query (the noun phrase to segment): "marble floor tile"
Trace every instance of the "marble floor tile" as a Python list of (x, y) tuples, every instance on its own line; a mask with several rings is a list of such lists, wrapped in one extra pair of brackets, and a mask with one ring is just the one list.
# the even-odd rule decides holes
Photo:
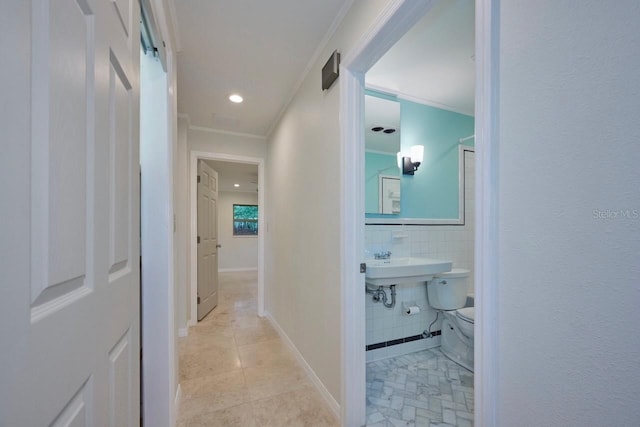
[(279, 337), (273, 339), (260, 342), (253, 344), (249, 344), (238, 347), (241, 363), (243, 368), (257, 367), (264, 368), (269, 368), (281, 366), (297, 366), (296, 359)]
[(313, 387), (307, 386), (298, 390), (281, 394), (267, 399), (257, 400), (252, 402), (253, 412), (256, 419), (261, 427), (339, 427), (338, 419), (330, 411), (320, 397), (317, 391)]
[(262, 323), (255, 326), (252, 326), (236, 329), (235, 334), (236, 343), (239, 346), (270, 340), (275, 338), (279, 338), (279, 335), (271, 325)]
[(255, 418), (250, 404), (243, 404), (232, 407), (218, 410), (209, 411), (205, 411), (186, 419), (179, 420), (178, 427), (260, 427)]
[(278, 395), (293, 390), (299, 389), (311, 383), (304, 370), (300, 367), (282, 366), (265, 368), (259, 367), (247, 368), (243, 368), (251, 399), (261, 399)]
[(234, 370), (227, 372), (210, 376), (204, 376), (182, 381), (181, 383), (182, 397), (186, 399), (191, 398), (195, 398), (213, 394), (221, 394), (228, 391), (234, 391), (239, 389), (246, 388), (246, 383), (242, 370)]
[(367, 427), (380, 426), (388, 427), (407, 426), (417, 427), (454, 426), (464, 427), (473, 425), (473, 373), (449, 360), (437, 349), (433, 349), (368, 363), (366, 368), (367, 384)]
[(190, 328), (188, 336), (179, 339), (178, 346), (180, 382), (182, 393), (177, 427), (233, 426), (252, 427), (281, 426), (298, 426), (339, 427), (338, 420), (313, 385), (291, 351), (281, 339), (268, 320), (257, 316), (257, 274), (253, 272), (221, 273), (219, 277), (219, 302), (217, 307), (195, 326)]
[(241, 369), (241, 362), (237, 350), (218, 350), (209, 352), (207, 351), (200, 351), (193, 353), (187, 353), (179, 357), (179, 369), (180, 381), (199, 377), (220, 374), (234, 370)]

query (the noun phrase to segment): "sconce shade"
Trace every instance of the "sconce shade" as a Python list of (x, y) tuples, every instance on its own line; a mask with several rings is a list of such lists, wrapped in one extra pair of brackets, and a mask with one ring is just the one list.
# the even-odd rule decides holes
[(419, 164), (423, 162), (424, 150), (424, 146), (422, 145), (415, 145), (411, 147), (411, 154), (410, 156), (413, 163), (417, 163)]
[(400, 152), (397, 153), (397, 163), (399, 168), (402, 169), (402, 173), (405, 175), (413, 175), (418, 169), (423, 160), (424, 152), (424, 146), (420, 145), (413, 145), (410, 150), (410, 155)]

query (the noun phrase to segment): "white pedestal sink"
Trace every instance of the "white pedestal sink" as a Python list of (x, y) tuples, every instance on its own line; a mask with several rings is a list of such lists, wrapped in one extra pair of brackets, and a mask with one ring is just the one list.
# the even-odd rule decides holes
[(431, 279), (434, 275), (445, 272), (450, 271), (452, 266), (451, 261), (417, 257), (398, 257), (400, 258), (382, 259), (374, 259), (366, 261), (366, 269), (365, 280), (367, 284), (376, 285), (387, 285), (409, 283), (423, 282)]

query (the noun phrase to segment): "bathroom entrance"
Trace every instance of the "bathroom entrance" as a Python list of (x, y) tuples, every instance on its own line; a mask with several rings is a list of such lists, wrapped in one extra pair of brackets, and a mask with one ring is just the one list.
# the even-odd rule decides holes
[[(343, 368), (350, 380), (344, 383), (343, 423), (363, 425), (393, 419), (416, 422), (421, 402), (417, 399), (405, 409), (395, 400), (393, 394), (368, 396), (365, 411), (365, 395), (377, 387), (375, 365), (392, 363), (390, 357), (424, 351), (441, 356), (462, 372), (456, 378), (443, 376), (448, 385), (439, 390), (441, 400), (454, 402), (461, 414), (454, 413), (458, 425), (472, 423), (476, 394), (472, 383), (481, 384), (482, 370), (475, 373), (451, 361), (438, 350), (442, 342), (443, 308), (431, 307), (426, 282), (396, 286), (395, 307), (386, 307), (365, 294), (365, 274), (350, 267), (383, 253), (391, 253), (390, 258), (428, 257), (449, 259), (455, 267), (465, 270), (464, 303), (458, 307), (475, 303), (475, 271), (481, 260), (476, 261), (475, 246), (476, 189), (475, 180), (475, 135), (485, 136), (487, 108), (476, 109), (476, 93), (483, 94), (486, 85), (477, 74), (483, 69), (476, 65), (476, 52), (486, 47), (487, 39), (475, 40), (476, 12), (474, 2), (432, 2), (427, 4), (399, 1), (393, 4), (368, 37), (343, 64), (341, 86), (345, 94), (341, 104), (343, 114), (353, 113), (355, 118), (364, 116), (365, 126), (343, 126), (344, 156), (355, 168), (347, 173), (344, 203), (343, 240), (347, 270), (343, 277), (344, 315)], [(390, 123), (368, 123), (367, 96), (400, 104), (400, 146), (385, 150), (366, 148), (367, 133), (378, 128), (386, 129)], [(377, 192), (364, 191), (362, 183), (377, 175), (394, 173), (400, 177), (400, 212), (390, 215), (365, 209), (377, 205), (368, 200), (369, 195)], [(467, 97), (445, 99), (435, 88), (449, 86), (466, 90)], [(441, 405), (438, 414), (428, 414), (432, 422), (452, 422), (450, 408)], [(403, 54), (418, 60), (426, 59), (427, 69), (399, 62)], [(429, 395), (428, 382), (403, 385)], [(422, 84), (417, 93), (402, 86), (414, 78)], [(404, 39), (418, 39), (422, 36), (423, 40), (413, 52)], [(375, 413), (376, 399), (386, 409), (377, 413), (378, 421), (366, 417)], [(467, 355), (474, 353), (474, 336), (465, 336), (468, 347)], [(440, 72), (442, 76), (430, 88), (426, 76), (435, 78)], [(419, 146), (420, 158), (413, 158), (413, 146)], [(458, 61), (458, 68), (443, 66), (448, 61)], [(386, 163), (369, 162), (370, 158), (380, 161), (382, 154), (387, 156)], [(489, 26), (478, 12), (485, 32), (489, 33)], [(456, 394), (457, 402), (453, 401), (453, 387), (462, 394)], [(411, 374), (414, 368), (406, 364), (405, 371)], [(401, 73), (397, 82), (392, 79), (395, 72)], [(455, 50), (456, 58), (446, 57)], [(389, 302), (392, 289), (386, 289)], [(467, 333), (477, 328), (464, 328)]]

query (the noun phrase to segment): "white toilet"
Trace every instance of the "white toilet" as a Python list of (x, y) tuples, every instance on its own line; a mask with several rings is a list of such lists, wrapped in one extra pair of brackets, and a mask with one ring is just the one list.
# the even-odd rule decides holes
[(442, 324), (441, 350), (448, 358), (473, 372), (474, 358), (474, 307), (465, 307), (467, 302), (468, 282), (470, 270), (455, 268), (448, 272), (439, 274), (427, 282), (428, 300), (431, 307), (443, 311), (444, 317)]

